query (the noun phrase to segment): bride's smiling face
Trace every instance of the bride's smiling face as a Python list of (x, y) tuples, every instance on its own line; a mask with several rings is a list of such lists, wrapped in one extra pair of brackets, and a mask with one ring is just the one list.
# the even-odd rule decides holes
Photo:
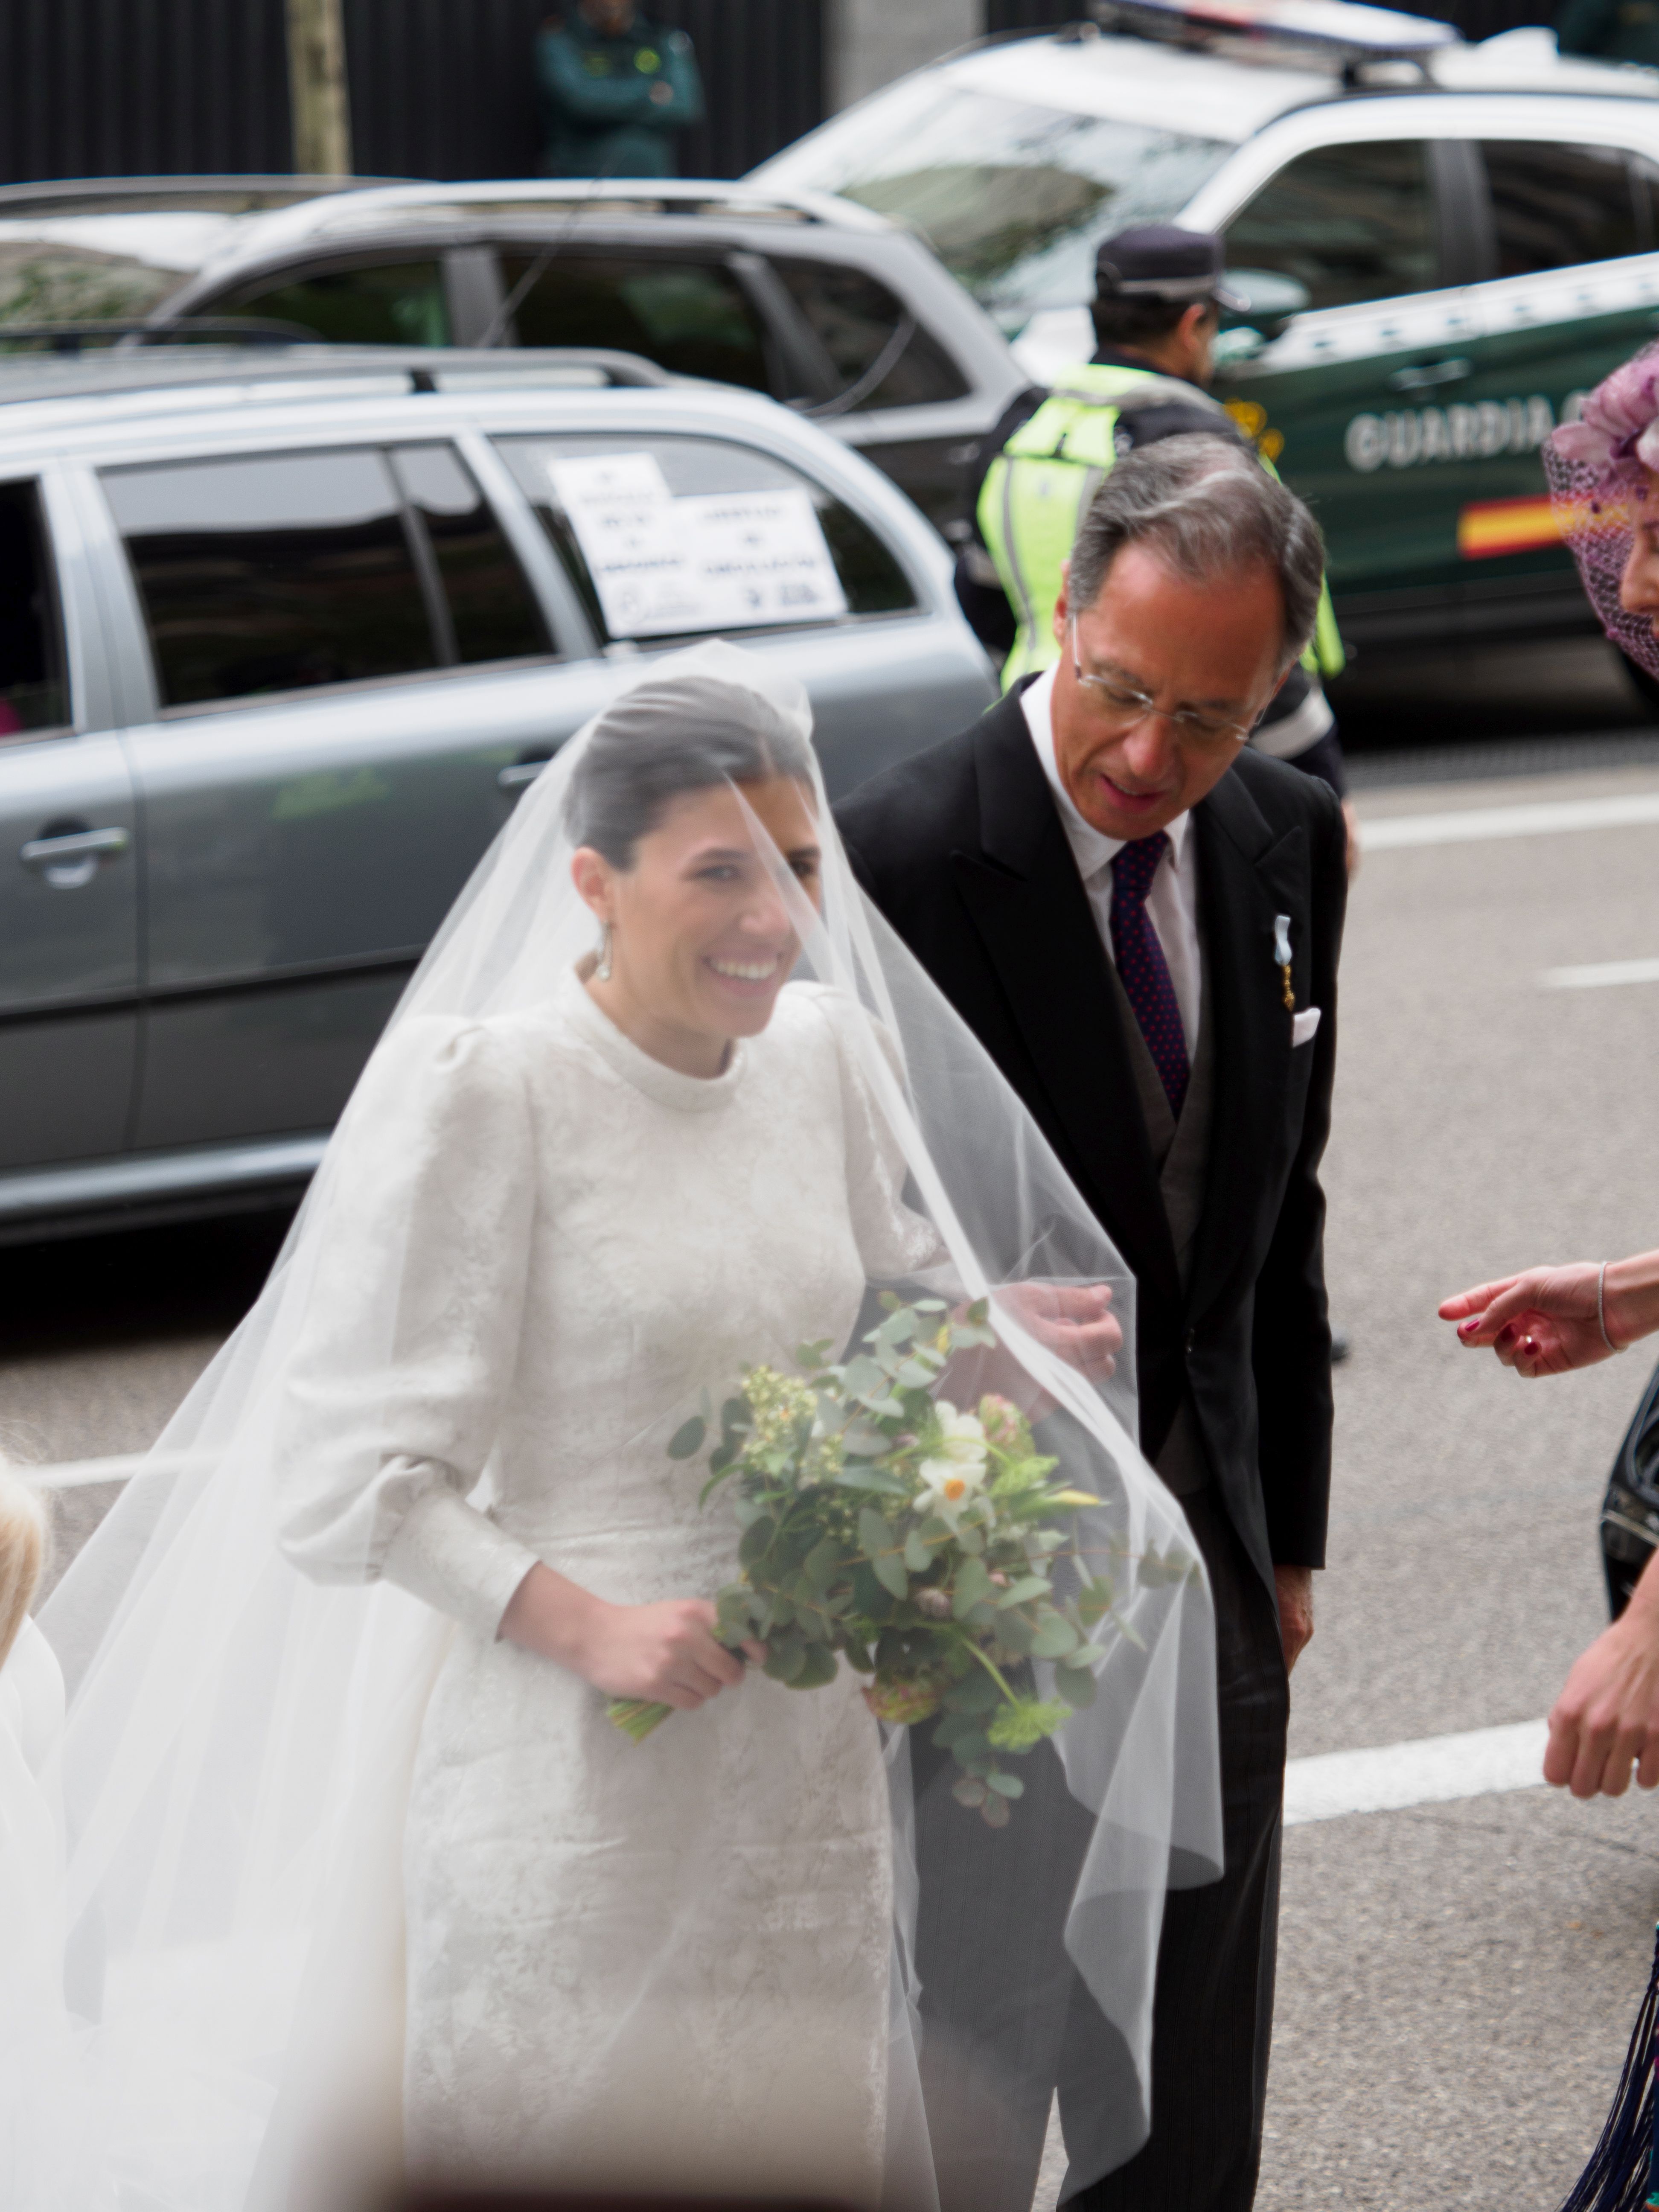
[(611, 925), (611, 976), (589, 979), (589, 990), (626, 1034), (653, 1056), (688, 1073), (712, 1077), (723, 1067), (732, 1040), (763, 1031), (799, 954), (799, 939), (771, 871), (772, 852), (757, 850), (751, 816), (816, 905), (820, 893), (820, 838), (809, 789), (787, 775), (738, 786), (721, 785), (678, 796), (635, 846), (630, 866), (618, 868), (590, 846), (578, 851), (572, 866), (577, 890), (601, 921)]

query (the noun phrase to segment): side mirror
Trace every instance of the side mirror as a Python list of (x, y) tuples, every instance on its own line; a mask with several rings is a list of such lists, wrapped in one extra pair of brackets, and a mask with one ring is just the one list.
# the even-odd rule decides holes
[(1293, 317), (1311, 307), (1311, 296), (1306, 286), (1296, 278), (1275, 270), (1228, 270), (1222, 282), (1231, 303), (1223, 309), (1223, 331), (1248, 325), (1267, 340), (1277, 337)]
[(1212, 365), (1216, 371), (1252, 361), (1263, 352), (1267, 342), (1261, 331), (1251, 326), (1241, 325), (1224, 329), (1218, 332), (1212, 349)]

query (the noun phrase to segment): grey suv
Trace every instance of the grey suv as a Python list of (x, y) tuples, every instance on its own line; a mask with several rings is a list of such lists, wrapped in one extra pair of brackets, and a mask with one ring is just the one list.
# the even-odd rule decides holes
[[(424, 353), (216, 363), (195, 350), (67, 365), (65, 393), (0, 404), (0, 1240), (271, 1197), (300, 1186), (416, 959), (522, 788), (560, 743), (614, 691), (639, 653), (720, 629), (784, 662), (810, 689), (832, 790), (973, 719), (995, 696), (988, 665), (955, 606), (947, 550), (887, 479), (810, 424), (752, 395), (673, 382), (641, 363), (628, 390), (602, 362)], [(624, 507), (642, 550), (638, 562), (602, 550)], [(24, 390), (55, 389), (50, 373), (26, 368)]]

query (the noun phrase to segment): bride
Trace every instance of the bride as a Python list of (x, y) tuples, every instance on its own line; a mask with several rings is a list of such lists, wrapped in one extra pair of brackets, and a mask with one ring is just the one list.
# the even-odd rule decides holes
[[(905, 1738), (878, 1728), (853, 1674), (797, 1693), (716, 1639), (712, 1595), (738, 1573), (732, 1511), (665, 1445), (698, 1396), (815, 1340), (848, 1344), (873, 1285), (915, 1284), (996, 1299), (1000, 1356), (1072, 1480), (1097, 1495), (1095, 1540), (1166, 1553), (1184, 1524), (1139, 1457), (1103, 1283), (1128, 1296), (1116, 1257), (982, 1054), (857, 896), (822, 795), (804, 698), (751, 657), (720, 646), (657, 664), (565, 750), (531, 791), (434, 945), (361, 1083), (269, 1288), (49, 1606), (44, 1622), (76, 1684), (64, 1762), (72, 1836), (69, 1914), (102, 1962), (82, 2040), (84, 2125), (60, 2157), (58, 2203), (219, 2212), (322, 2199), (392, 2164), (452, 2179), (805, 2192), (852, 2203), (927, 2203), (932, 2176), (915, 2075)], [(1060, 1758), (1096, 1827), (1076, 1876), (1069, 1948), (1146, 2080), (1151, 1971), (1167, 1867), (1219, 1857), (1203, 1583), (1152, 1578), (1127, 1599), (1136, 1636), (1102, 1644), (1099, 1697), (1061, 1730)], [(608, 1719), (608, 1697), (661, 1700), (675, 1717), (640, 1744)], [(1019, 1899), (991, 1895), (963, 1942), (1018, 1945)], [(1134, 2100), (1101, 2133), (1100, 2164), (1130, 2155), (1146, 2121)]]

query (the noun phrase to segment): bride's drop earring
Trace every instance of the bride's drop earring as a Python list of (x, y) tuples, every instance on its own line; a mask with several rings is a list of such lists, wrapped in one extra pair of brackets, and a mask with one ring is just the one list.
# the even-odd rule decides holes
[(611, 973), (612, 926), (609, 921), (602, 921), (600, 936), (593, 973), (595, 980), (604, 983), (611, 979)]

